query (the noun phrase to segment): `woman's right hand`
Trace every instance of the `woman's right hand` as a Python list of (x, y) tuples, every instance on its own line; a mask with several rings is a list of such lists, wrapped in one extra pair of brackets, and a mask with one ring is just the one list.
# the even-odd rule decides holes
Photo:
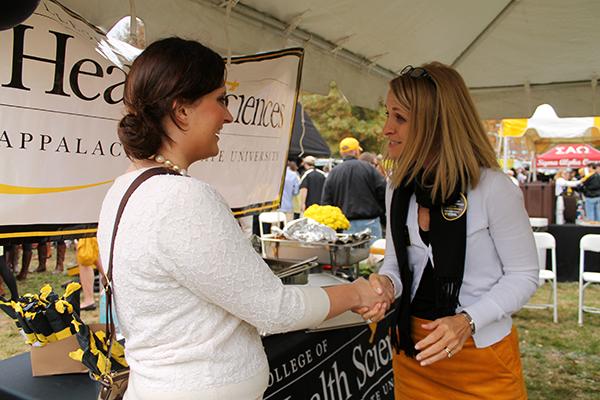
[(363, 278), (359, 278), (354, 281), (352, 285), (356, 292), (358, 296), (358, 305), (355, 309), (369, 308), (369, 309), (374, 307), (385, 301), (381, 293), (376, 292), (368, 281)]
[(374, 273), (369, 276), (369, 281), (372, 291), (380, 295), (383, 301), (378, 306), (372, 307), (361, 307), (353, 310), (362, 316), (365, 320), (369, 320), (373, 322), (378, 322), (384, 318), (386, 312), (395, 299), (395, 293), (393, 285), (390, 279), (386, 276)]
[(323, 288), (329, 297), (330, 303), (330, 309), (326, 319), (334, 317), (350, 309), (351, 310), (360, 314), (359, 310), (371, 310), (384, 313), (388, 306), (383, 292), (377, 293), (369, 282), (363, 278), (359, 278), (350, 284), (340, 285), (336, 285)]

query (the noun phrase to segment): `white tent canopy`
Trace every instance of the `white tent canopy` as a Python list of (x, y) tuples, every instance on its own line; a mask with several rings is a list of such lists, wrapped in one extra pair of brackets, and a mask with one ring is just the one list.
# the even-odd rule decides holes
[(503, 126), (503, 136), (523, 136), (528, 129), (535, 129), (541, 138), (564, 138), (568, 139), (575, 138), (579, 139), (588, 135), (590, 130), (594, 129), (600, 129), (600, 118), (596, 117), (582, 117), (560, 118), (556, 115), (555, 111), (549, 104), (543, 104), (538, 107), (531, 118), (524, 120), (504, 120), (502, 124)]
[[(483, 118), (529, 117), (538, 104), (550, 103), (561, 117), (600, 114), (600, 102), (596, 93), (597, 75), (600, 71), (600, 23), (600, 0), (460, 0), (396, 1), (378, 0), (184, 0), (61, 0), (64, 4), (85, 17), (91, 22), (106, 29), (131, 12), (130, 4), (134, 4), (135, 14), (144, 21), (148, 41), (171, 35), (197, 39), (223, 53), (244, 54), (302, 45), (306, 51), (302, 89), (324, 94), (333, 79), (353, 104), (373, 107), (385, 94), (387, 81), (407, 64), (416, 65), (437, 59), (458, 69), (471, 89)], [(225, 16), (228, 2), (233, 6), (229, 17)]]
[(591, 144), (595, 146), (600, 146), (600, 117), (575, 117), (559, 118), (556, 114), (554, 109), (549, 104), (543, 104), (538, 107), (532, 117), (528, 119), (502, 119), (500, 134), (506, 138), (513, 137), (525, 137), (528, 150), (532, 150), (539, 154), (546, 151), (552, 146), (558, 144), (577, 143), (581, 142)]

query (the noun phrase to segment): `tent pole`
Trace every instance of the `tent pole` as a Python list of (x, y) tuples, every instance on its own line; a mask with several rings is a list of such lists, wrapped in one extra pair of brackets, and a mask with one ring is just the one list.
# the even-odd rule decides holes
[(537, 180), (537, 172), (536, 157), (535, 152), (532, 151), (531, 154), (531, 169), (530, 180), (532, 180), (534, 182), (538, 181)]
[(596, 104), (596, 90), (598, 83), (598, 76), (595, 74), (593, 74), (591, 82), (592, 96), (592, 114), (594, 117), (597, 113)]
[(504, 147), (503, 152), (503, 171), (506, 172), (508, 171), (508, 155), (509, 157), (508, 151), (509, 141), (507, 136), (506, 135), (503, 139), (504, 143), (503, 144)]
[(303, 158), (305, 153), (304, 148), (304, 143), (303, 145), (304, 137), (306, 132), (305, 119), (305, 113), (303, 107), (301, 103), (297, 103), (301, 105), (300, 106), (301, 121), (302, 131), (301, 136), (299, 141), (300, 151), (299, 158)]

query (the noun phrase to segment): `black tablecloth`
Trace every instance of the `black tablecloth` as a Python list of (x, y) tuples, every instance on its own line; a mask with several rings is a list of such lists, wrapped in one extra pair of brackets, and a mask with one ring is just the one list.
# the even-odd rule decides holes
[(32, 377), (30, 358), (30, 353), (27, 352), (5, 360), (0, 361), (0, 399), (5, 400), (21, 399), (34, 400), (38, 399), (41, 400), (68, 400), (75, 399), (87, 400), (85, 399), (95, 400), (97, 397), (99, 385), (90, 379), (87, 374), (74, 374), (40, 377)]
[[(269, 386), (264, 395), (264, 400), (276, 400), (343, 399), (347, 398), (393, 400), (393, 380), (391, 350), (388, 334), (390, 315), (387, 319), (377, 324), (363, 325), (319, 332), (294, 332), (266, 337), (262, 340), (270, 364)], [(85, 374), (75, 374), (32, 378), (29, 353), (24, 353), (0, 362), (0, 400), (22, 399), (33, 400), (96, 400), (98, 385)]]
[[(579, 277), (579, 242), (582, 237), (587, 234), (600, 234), (600, 227), (583, 226), (574, 224), (566, 224), (562, 225), (550, 225), (547, 230), (555, 237), (556, 241), (557, 273), (559, 281), (578, 281)], [(586, 271), (600, 272), (600, 253), (586, 252), (585, 259)], [(550, 268), (550, 256), (548, 255), (546, 259), (547, 267)]]

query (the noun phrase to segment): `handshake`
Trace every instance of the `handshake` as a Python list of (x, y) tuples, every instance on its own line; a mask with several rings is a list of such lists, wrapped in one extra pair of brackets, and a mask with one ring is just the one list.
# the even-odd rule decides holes
[(356, 279), (352, 284), (357, 300), (357, 305), (352, 308), (352, 311), (360, 315), (368, 322), (377, 322), (383, 319), (386, 313), (395, 299), (395, 294), (394, 287), (391, 280), (386, 275), (371, 274), (368, 281), (363, 278)]

